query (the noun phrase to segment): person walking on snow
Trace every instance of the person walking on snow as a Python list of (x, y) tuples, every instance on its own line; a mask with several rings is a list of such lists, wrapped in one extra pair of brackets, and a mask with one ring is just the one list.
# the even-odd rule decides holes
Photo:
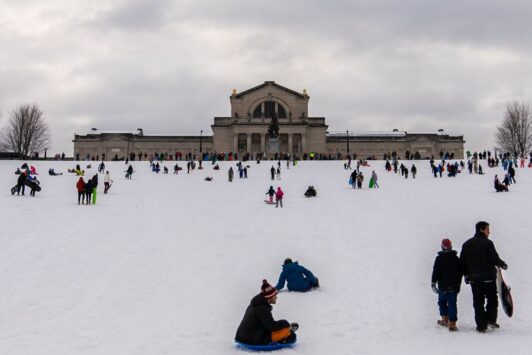
[(458, 330), (456, 325), (457, 319), (457, 296), (460, 290), (462, 275), (460, 268), (460, 261), (457, 255), (457, 252), (452, 249), (452, 242), (448, 239), (443, 239), (441, 243), (441, 250), (436, 258), (434, 263), (431, 281), (432, 289), (438, 296), (438, 303), (441, 319), (437, 323), (442, 326), (448, 327), (449, 331), (454, 331)]
[(494, 329), (500, 328), (497, 322), (497, 311), (498, 305), (496, 279), (496, 267), (506, 270), (508, 266), (499, 256), (496, 250), (493, 242), (489, 239), (490, 231), (490, 224), (484, 221), (479, 221), (475, 226), (475, 235), (463, 244), (460, 256), (460, 266), (465, 278), (466, 283), (471, 285), (473, 296), (473, 303), (475, 315), (475, 321), (477, 326), (476, 330), (481, 333), (485, 333), (488, 326)]
[(231, 166), (228, 172), (228, 178), (229, 182), (232, 182), (233, 181), (234, 173), (233, 169)]
[(312, 272), (300, 265), (299, 265), (297, 261), (293, 262), (291, 258), (286, 258), (282, 267), (282, 271), (280, 275), (279, 280), (275, 288), (279, 291), (283, 289), (286, 283), (289, 291), (306, 292), (314, 288), (319, 288), (319, 282)]
[(127, 172), (126, 174), (126, 178), (131, 180), (132, 179), (133, 169), (132, 165), (130, 164), (126, 172)]
[(272, 166), (270, 170), (271, 176), (271, 180), (273, 181), (274, 179), (276, 170), (275, 169), (273, 165)]
[(353, 171), (350, 175), (350, 181), (353, 189), (355, 189), (357, 184), (357, 170), (353, 170)]
[(86, 183), (85, 184), (85, 191), (86, 205), (90, 205), (91, 203), (91, 199), (93, 190), (92, 179), (88, 179)]
[(275, 192), (276, 200), (276, 208), (280, 205), (281, 208), (283, 208), (283, 199), (284, 193), (281, 189), (281, 187), (278, 187), (276, 193)]
[(251, 345), (265, 345), (273, 342), (286, 343), (293, 343), (297, 340), (295, 332), (299, 327), (297, 323), (289, 323), (286, 319), (275, 321), (272, 314), (272, 305), (276, 304), (278, 291), (267, 282), (267, 280), (263, 280), (261, 292), (252, 299), (236, 332), (235, 340), (239, 342)]
[(20, 194), (21, 191), (23, 196), (24, 196), (25, 191), (26, 174), (23, 170), (18, 177), (16, 187), (17, 195), (21, 195)]
[(412, 175), (412, 178), (415, 179), (417, 173), (417, 169), (415, 165), (416, 164), (413, 164), (410, 171), (411, 171)]
[(275, 194), (275, 191), (273, 187), (274, 186), (270, 186), (269, 190), (266, 193), (269, 197), (268, 203), (271, 204), (273, 204), (273, 198)]
[(113, 181), (110, 177), (109, 171), (106, 171), (106, 173), (104, 177), (104, 194), (107, 194), (110, 187)]
[(373, 182), (373, 188), (379, 188), (378, 182), (376, 181), (378, 181), (378, 177), (375, 171), (373, 169), (371, 179)]
[(362, 187), (363, 182), (364, 178), (364, 177), (361, 171), (357, 176), (356, 182), (358, 189), (361, 189)]
[(76, 186), (78, 193), (78, 205), (79, 205), (81, 201), (81, 204), (85, 204), (85, 183), (83, 179), (83, 177), (80, 177), (76, 185)]

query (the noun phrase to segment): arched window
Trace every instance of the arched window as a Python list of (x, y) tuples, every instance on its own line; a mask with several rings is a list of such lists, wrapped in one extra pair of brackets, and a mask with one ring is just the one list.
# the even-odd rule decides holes
[(276, 112), (278, 118), (287, 118), (287, 114), (285, 108), (280, 104), (276, 102), (272, 101), (265, 101), (256, 107), (253, 112), (253, 117), (256, 118), (264, 117), (268, 118), (272, 118)]
[(278, 105), (278, 118), (287, 118), (287, 115), (285, 110), (283, 106), (279, 104)]
[(260, 103), (255, 109), (253, 113), (253, 117), (256, 118), (260, 118), (262, 116), (262, 112), (261, 111), (262, 106)]

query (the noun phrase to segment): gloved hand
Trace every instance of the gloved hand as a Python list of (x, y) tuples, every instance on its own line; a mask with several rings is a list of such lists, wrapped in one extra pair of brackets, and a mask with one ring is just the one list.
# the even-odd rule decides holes
[(501, 269), (506, 270), (507, 270), (508, 267), (507, 264), (504, 263), (502, 266), (500, 266)]
[(294, 332), (297, 331), (298, 327), (299, 329), (299, 324), (297, 322), (293, 322), (291, 323), (290, 324), (290, 330)]
[(438, 288), (436, 287), (436, 283), (432, 283), (431, 286), (434, 293), (438, 294), (439, 292)]

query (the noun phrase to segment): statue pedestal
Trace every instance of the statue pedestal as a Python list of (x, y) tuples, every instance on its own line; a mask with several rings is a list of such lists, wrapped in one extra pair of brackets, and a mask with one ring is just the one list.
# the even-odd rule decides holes
[(280, 139), (278, 138), (267, 138), (266, 143), (266, 153), (274, 155), (272, 154), (278, 153), (278, 155), (281, 151), (280, 150), (281, 143), (280, 145)]

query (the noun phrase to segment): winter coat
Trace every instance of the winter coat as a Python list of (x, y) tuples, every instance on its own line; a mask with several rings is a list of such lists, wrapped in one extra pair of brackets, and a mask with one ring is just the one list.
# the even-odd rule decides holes
[(275, 195), (277, 200), (278, 198), (279, 200), (283, 198), (284, 192), (279, 188), (276, 192)]
[(506, 263), (500, 259), (493, 242), (481, 233), (478, 233), (463, 244), (460, 256), (461, 269), (464, 275), (468, 278), (470, 282), (477, 282), (492, 281), (496, 279), (496, 270), (495, 266), (505, 267)]
[(97, 188), (98, 184), (98, 176), (97, 174), (93, 176), (92, 181), (92, 186), (93, 188)]
[(275, 288), (279, 290), (283, 289), (286, 281), (288, 290), (293, 291), (298, 291), (302, 292), (310, 290), (316, 283), (315, 277), (311, 271), (300, 265), (299, 265), (297, 261), (292, 263), (286, 264), (282, 266), (283, 270), (280, 275), (279, 280)]
[(434, 263), (432, 275), (432, 283), (438, 283), (438, 289), (445, 292), (450, 291), (459, 292), (461, 283), (462, 275), (460, 267), (460, 261), (457, 255), (457, 252), (453, 250), (443, 250), (438, 253)]
[(275, 190), (272, 188), (271, 188), (267, 191), (266, 195), (267, 194), (272, 197), (275, 195)]
[(17, 181), (17, 185), (19, 186), (23, 186), (25, 183), (26, 179), (26, 175), (23, 171), (18, 177)]
[(108, 183), (108, 185), (111, 181), (110, 174), (106, 174), (104, 177), (104, 183)]
[(78, 192), (80, 192), (80, 193), (85, 191), (85, 183), (82, 178), (80, 178), (77, 183), (76, 186)]
[(272, 306), (268, 303), (266, 299), (262, 294), (258, 294), (252, 299), (238, 328), (236, 333), (235, 340), (248, 344), (258, 345), (271, 343), (271, 337), (272, 331), (279, 330), (290, 326), (288, 321), (284, 320), (274, 321), (272, 314)]
[(93, 191), (93, 187), (92, 180), (89, 179), (85, 184), (85, 193), (90, 193), (91, 195)]

